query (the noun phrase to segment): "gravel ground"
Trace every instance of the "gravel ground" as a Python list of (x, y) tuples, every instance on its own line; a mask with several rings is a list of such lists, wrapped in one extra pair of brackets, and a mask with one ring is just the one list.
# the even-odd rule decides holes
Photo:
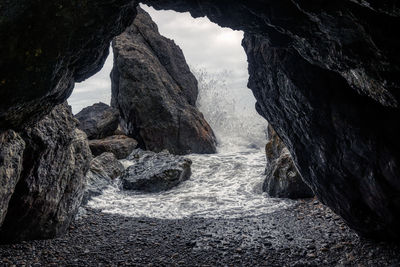
[(130, 218), (116, 215), (104, 214), (97, 210), (87, 210), (87, 215), (73, 223), (65, 236), (57, 239), (26, 242), (18, 244), (0, 246), (0, 265), (5, 266), (120, 266), (124, 265), (147, 266), (400, 266), (400, 245), (384, 243), (375, 243), (358, 238), (337, 216), (317, 201), (306, 199), (287, 209), (257, 217), (244, 217), (236, 219), (215, 219), (193, 218), (174, 220), (164, 220), (149, 218)]

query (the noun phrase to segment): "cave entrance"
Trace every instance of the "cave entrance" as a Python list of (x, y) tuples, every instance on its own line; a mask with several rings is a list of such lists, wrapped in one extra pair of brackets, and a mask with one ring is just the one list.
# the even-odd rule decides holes
[[(255, 110), (255, 99), (251, 91), (247, 86), (248, 79), (247, 58), (241, 43), (243, 36), (243, 32), (221, 27), (205, 17), (195, 19), (188, 13), (180, 13), (173, 11), (158, 11), (146, 5), (141, 5), (151, 16), (158, 26), (162, 35), (173, 40), (183, 50), (186, 60), (199, 83), (199, 93), (197, 105), (213, 129), (220, 145), (238, 145), (261, 146), (265, 145), (265, 136), (264, 131), (267, 123)], [(82, 83), (78, 83), (68, 101), (72, 107), (74, 115), (84, 108), (98, 102), (110, 104), (111, 96), (111, 84), (110, 75), (113, 65), (113, 53), (110, 47), (110, 53), (101, 71)]]
[[(268, 199), (262, 191), (262, 184), (264, 180), (266, 132), (267, 122), (255, 110), (255, 99), (251, 91), (247, 86), (248, 79), (247, 58), (242, 46), (243, 32), (220, 27), (206, 18), (194, 18), (188, 13), (178, 13), (174, 11), (157, 11), (147, 6), (142, 6), (157, 24), (162, 35), (175, 41), (184, 52), (186, 60), (199, 83), (199, 93), (197, 106), (213, 129), (218, 141), (218, 153), (214, 155), (206, 155), (192, 154), (187, 156), (193, 161), (191, 179), (166, 192), (154, 194), (131, 194), (121, 193), (115, 188), (106, 189), (102, 196), (94, 198), (88, 205), (109, 212), (138, 217), (155, 217), (165, 219), (172, 219), (189, 216), (218, 217), (265, 214), (273, 211), (286, 203)], [(102, 71), (76, 87), (69, 101), (75, 114), (83, 108), (99, 101), (110, 104), (111, 86), (109, 78), (113, 63), (113, 55), (111, 51)], [(132, 163), (124, 161), (125, 166)]]

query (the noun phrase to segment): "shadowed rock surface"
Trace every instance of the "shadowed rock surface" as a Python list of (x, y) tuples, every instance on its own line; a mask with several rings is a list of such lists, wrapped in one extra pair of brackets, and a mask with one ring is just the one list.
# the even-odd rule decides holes
[(136, 149), (127, 159), (135, 161), (134, 165), (128, 167), (120, 177), (123, 189), (130, 190), (134, 190), (146, 192), (158, 192), (167, 190), (172, 188), (191, 177), (191, 168), (192, 160), (179, 156), (172, 155), (166, 151), (163, 151), (159, 153), (155, 153), (150, 151), (144, 151), (140, 149)]
[(85, 176), (88, 169), (91, 156), (86, 136), (83, 132), (76, 128), (77, 122), (73, 117), (70, 107), (66, 103), (56, 107), (50, 114), (30, 128), (20, 133), (26, 144), (22, 159), (18, 159), (23, 167), (17, 184), (8, 205), (8, 211), (0, 230), (0, 242), (19, 241), (29, 239), (35, 239), (52, 238), (64, 233), (75, 214), (81, 202), (86, 181)]
[(64, 102), (70, 95), (76, 82), (80, 82), (93, 75), (101, 69), (109, 53), (109, 45), (113, 37), (124, 31), (127, 26), (131, 24), (136, 14), (136, 1), (128, 0), (70, 1), (57, 0), (53, 1), (41, 0), (36, 1), (24, 0), (17, 0), (13, 1), (1, 0), (0, 5), (0, 68), (0, 129), (23, 129), (26, 123), (31, 124), (49, 113), (55, 106)]
[(9, 201), (14, 191), (16, 185), (19, 180), (22, 169), (22, 164), (23, 152), (25, 148), (25, 143), (21, 137), (15, 132), (11, 130), (9, 130), (0, 134), (0, 228), (7, 212), (7, 210)]
[(191, 72), (179, 47), (172, 41), (160, 35), (157, 26), (145, 11), (139, 8), (138, 15), (133, 24), (122, 34), (113, 40), (114, 60), (114, 67), (111, 75), (112, 81), (112, 106), (119, 109), (123, 123), (128, 135), (136, 139), (140, 147), (158, 152), (167, 148), (173, 154), (206, 153), (216, 153), (216, 141), (212, 130), (202, 115), (195, 106), (198, 92), (197, 81)]
[(268, 125), (268, 142), (266, 146), (266, 152), (267, 166), (265, 172), (266, 178), (263, 184), (263, 191), (268, 193), (268, 195), (272, 197), (296, 199), (301, 198), (310, 198), (314, 196), (312, 190), (303, 181), (294, 164), (290, 153), (279, 137), (270, 125)]
[(77, 114), (76, 113), (75, 118), (79, 120), (79, 124), (78, 128), (86, 133), (89, 140), (94, 139), (101, 139), (112, 135), (117, 130), (119, 123), (119, 114), (118, 110), (111, 107), (104, 103), (101, 102), (85, 108)]
[(105, 152), (107, 153), (103, 153), (92, 160), (90, 164), (90, 169), (86, 176), (87, 180), (87, 183), (85, 191), (82, 202), (82, 204), (86, 204), (92, 197), (100, 195), (104, 189), (112, 183), (112, 180), (116, 178), (121, 175), (124, 170), (124, 166), (118, 161), (113, 153), (109, 153)]
[(114, 154), (117, 159), (123, 159), (129, 156), (133, 150), (137, 147), (137, 141), (124, 135), (114, 135), (103, 139), (95, 140), (89, 140), (89, 144), (91, 151), (94, 156), (98, 156), (105, 152), (110, 152)]
[(257, 100), (257, 109), (269, 122), (289, 149), (303, 178), (322, 202), (341, 215), (351, 227), (364, 236), (380, 239), (400, 239), (400, 202), (398, 197), (400, 193), (400, 138), (400, 126), (397, 122), (400, 115), (399, 105), (400, 97), (400, 55), (399, 50), (400, 40), (397, 30), (400, 25), (400, 5), (394, 1), (355, 1), (351, 0), (329, 1), (303, 1), (299, 0), (267, 1), (207, 1), (195, 2), (167, 0), (163, 1), (147, 0), (143, 2), (159, 9), (173, 9), (179, 11), (190, 11), (194, 17), (206, 15), (219, 25), (245, 31), (244, 47), (248, 56), (250, 78), (249, 85)]
[[(302, 176), (321, 200), (344, 218), (349, 225), (365, 236), (382, 239), (400, 239), (399, 164), (400, 156), (399, 93), (400, 82), (399, 23), (400, 10), (398, 2), (391, 0), (340, 0), (336, 1), (270, 0), (230, 1), (144, 0), (155, 8), (190, 12), (195, 17), (206, 15), (219, 25), (246, 32), (244, 45), (249, 58), (250, 86), (258, 100), (257, 109), (270, 122), (290, 151)], [(32, 123), (46, 114), (70, 95), (74, 81), (82, 81), (100, 69), (104, 62), (110, 40), (124, 30), (132, 21), (136, 12), (134, 2), (126, 0), (72, 1), (3, 1), (0, 16), (0, 129), (23, 129), (25, 123)]]

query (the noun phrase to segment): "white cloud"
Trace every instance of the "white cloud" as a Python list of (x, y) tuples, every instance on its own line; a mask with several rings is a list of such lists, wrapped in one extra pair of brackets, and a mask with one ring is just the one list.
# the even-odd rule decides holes
[[(226, 28), (222, 28), (208, 20), (208, 17), (193, 19), (189, 13), (179, 13), (172, 11), (157, 11), (151, 7), (143, 6), (146, 11), (150, 13), (154, 21), (158, 24), (160, 33), (165, 36), (175, 41), (182, 49), (189, 65), (196, 68), (201, 68), (212, 74), (227, 71), (231, 74), (226, 79), (231, 92), (239, 97), (241, 103), (253, 107), (255, 101), (250, 90), (247, 89), (248, 72), (247, 71), (247, 61), (245, 53), (241, 45), (241, 41), (243, 37), (243, 32), (233, 30)], [(111, 96), (111, 84), (109, 76), (112, 68), (112, 52), (101, 71), (89, 79), (77, 85), (69, 101), (73, 108), (74, 113), (79, 112), (84, 107), (100, 101), (109, 104)]]

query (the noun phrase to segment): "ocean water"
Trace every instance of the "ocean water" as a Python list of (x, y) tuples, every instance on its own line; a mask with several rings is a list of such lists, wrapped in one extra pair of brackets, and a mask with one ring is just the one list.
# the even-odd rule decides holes
[[(87, 204), (93, 208), (100, 209), (106, 213), (112, 213), (134, 217), (148, 217), (164, 219), (173, 219), (189, 217), (235, 218), (245, 216), (255, 216), (272, 212), (290, 206), (293, 202), (286, 200), (269, 198), (262, 191), (262, 184), (264, 179), (265, 159), (264, 147), (266, 143), (265, 131), (268, 123), (257, 114), (254, 108), (255, 101), (248, 107), (235, 105), (235, 96), (230, 96), (228, 89), (225, 85), (224, 80), (217, 77), (210, 77), (203, 73), (203, 79), (196, 73), (200, 83), (198, 106), (215, 132), (218, 142), (218, 153), (210, 155), (191, 154), (187, 156), (193, 161), (191, 178), (169, 191), (158, 193), (143, 193), (120, 190), (118, 182), (106, 189), (101, 196), (96, 197)], [(121, 160), (126, 167), (134, 163), (127, 160)], [(250, 90), (243, 90), (243, 94), (250, 94)]]

